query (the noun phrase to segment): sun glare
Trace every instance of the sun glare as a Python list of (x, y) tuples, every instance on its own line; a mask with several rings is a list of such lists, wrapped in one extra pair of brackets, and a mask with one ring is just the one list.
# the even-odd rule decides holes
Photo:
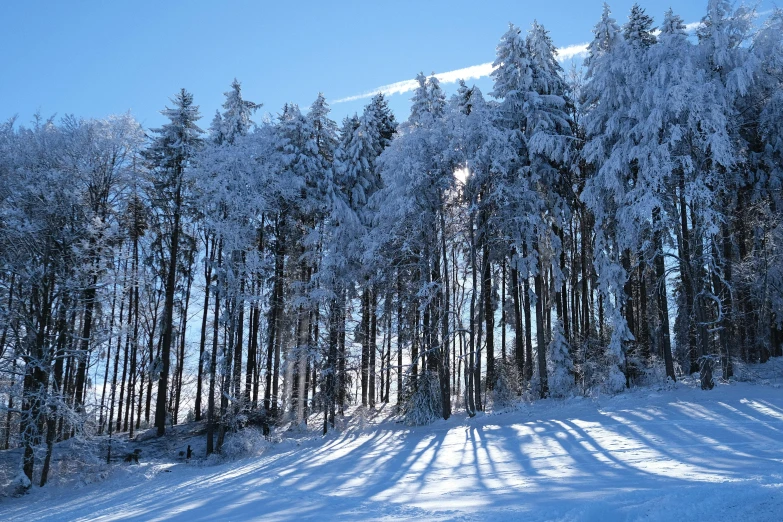
[(454, 170), (453, 174), (458, 183), (464, 185), (466, 181), (469, 174), (469, 170), (465, 167)]

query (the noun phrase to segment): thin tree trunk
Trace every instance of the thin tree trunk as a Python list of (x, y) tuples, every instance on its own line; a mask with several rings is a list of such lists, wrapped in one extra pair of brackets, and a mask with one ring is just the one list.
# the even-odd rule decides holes
[(511, 270), (511, 291), (513, 300), (515, 328), (515, 356), (517, 369), (520, 377), (524, 376), (525, 359), (524, 346), (524, 342), (525, 336), (522, 329), (522, 313), (520, 299), (520, 294), (518, 270), (515, 266)]
[(370, 291), (370, 322), (369, 335), (370, 333), (369, 344), (370, 355), (369, 362), (369, 385), (368, 389), (370, 394), (369, 403), (370, 407), (375, 407), (377, 395), (376, 390), (376, 375), (377, 341), (377, 291), (373, 286)]
[[(111, 350), (112, 342), (111, 335), (109, 335), (107, 341), (107, 347), (105, 371), (102, 389), (100, 410), (98, 431), (98, 435), (102, 435), (106, 420), (111, 423), (111, 419), (107, 418), (104, 412), (105, 408), (105, 398), (108, 381), (111, 357)], [(110, 314), (109, 325), (113, 325), (114, 323), (116, 300), (117, 285), (115, 280), (113, 291), (111, 310)]]
[(362, 335), (361, 358), (361, 405), (367, 407), (369, 399), (369, 379), (370, 351), (369, 345), (370, 329), (370, 321), (369, 314), (370, 302), (369, 290), (366, 286), (362, 291), (361, 302), (362, 317), (361, 319)]
[(658, 310), (660, 326), (660, 331), (659, 340), (663, 354), (665, 367), (667, 376), (674, 382), (676, 382), (676, 378), (674, 370), (672, 350), (670, 336), (670, 329), (668, 309), (668, 300), (666, 286), (666, 281), (665, 264), (662, 241), (662, 233), (657, 226), (660, 222), (660, 209), (656, 207), (653, 212), (653, 222), (656, 226), (654, 237), (654, 245), (656, 254), (654, 262), (656, 274), (656, 293), (658, 304)]
[[(525, 343), (524, 377), (526, 382), (530, 382), (533, 375), (533, 362), (532, 339), (532, 328), (531, 311), (530, 294), (529, 273), (526, 271), (523, 281), (523, 293), (525, 325)], [(527, 259), (527, 246), (523, 242), (523, 256)]]
[(442, 304), (441, 317), (441, 345), (439, 361), (441, 401), (443, 418), (447, 421), (451, 415), (450, 376), (450, 353), (449, 307), (450, 299), (450, 275), (448, 265), (448, 255), (446, 243), (446, 229), (444, 212), (441, 209), (440, 214), (442, 269), (439, 275), (442, 281), (443, 293), (440, 300)]
[(404, 341), (403, 332), (404, 317), (402, 295), (402, 278), (398, 271), (397, 278), (397, 294), (398, 298), (397, 307), (397, 319), (398, 323), (397, 328), (397, 403), (398, 407), (402, 404), (403, 382), (403, 345)]
[[(534, 277), (534, 288), (536, 296), (536, 319), (537, 357), (539, 381), (539, 395), (542, 399), (547, 397), (549, 393), (547, 380), (546, 357), (546, 345), (544, 307), (544, 282), (543, 267), (539, 256), (538, 267), (538, 271)], [(538, 245), (534, 243), (533, 249), (538, 252)]]
[[(207, 430), (206, 453), (207, 457), (215, 451), (214, 441), (214, 434), (216, 421), (215, 414), (215, 396), (217, 361), (217, 355), (219, 340), (220, 298), (220, 294), (216, 287), (214, 294), (214, 310), (213, 329), (212, 348), (210, 356), (208, 401), (207, 414)], [(222, 259), (222, 240), (218, 245), (217, 262), (219, 266)]]
[(482, 252), (483, 257), (482, 266), (483, 277), (482, 278), (482, 293), (484, 301), (484, 316), (486, 324), (486, 355), (487, 365), (486, 384), (487, 392), (490, 392), (494, 387), (496, 376), (494, 354), (494, 309), (492, 295), (493, 291), (492, 282), (492, 269), (489, 254), (489, 247), (486, 238), (483, 243)]
[(501, 357), (504, 363), (506, 360), (506, 324), (507, 320), (506, 309), (506, 260), (504, 256), (501, 265)]
[[(234, 402), (234, 409), (237, 414), (240, 408), (241, 392), (242, 362), (242, 353), (244, 341), (244, 318), (245, 308), (244, 304), (245, 298), (245, 291), (246, 277), (242, 275), (240, 281), (240, 285), (239, 294), (236, 300), (236, 306), (238, 310), (235, 326), (236, 334), (236, 341), (234, 345), (233, 381), (231, 390), (231, 394)], [(244, 267), (245, 261), (245, 256), (243, 251), (241, 257), (241, 266)]]
[(183, 373), (185, 357), (187, 322), (190, 296), (193, 279), (193, 271), (191, 266), (188, 271), (184, 305), (182, 310), (181, 327), (179, 334), (179, 362), (177, 367), (176, 386), (172, 416), (174, 425), (178, 424), (178, 419), (183, 382)]
[(195, 420), (200, 421), (202, 417), (202, 388), (204, 361), (204, 355), (206, 347), (206, 340), (208, 313), (209, 306), (212, 275), (212, 264), (214, 261), (214, 240), (212, 241), (213, 249), (209, 249), (210, 241), (208, 233), (206, 233), (205, 244), (205, 261), (204, 266), (205, 288), (199, 348), (199, 359), (196, 385), (195, 410)]

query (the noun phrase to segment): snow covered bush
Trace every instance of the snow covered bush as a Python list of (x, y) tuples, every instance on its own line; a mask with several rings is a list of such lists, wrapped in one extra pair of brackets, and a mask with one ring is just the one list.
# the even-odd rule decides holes
[[(78, 435), (58, 444), (56, 450), (57, 460), (53, 462), (48, 478), (50, 484), (66, 485), (75, 481), (80, 486), (102, 481), (108, 476), (108, 467), (106, 463), (107, 447), (100, 443), (96, 444), (96, 439)], [(116, 439), (113, 441), (112, 460), (115, 464), (124, 450), (127, 452), (127, 445)]]
[(228, 434), (221, 450), (222, 457), (228, 460), (232, 460), (247, 457), (256, 456), (262, 453), (268, 447), (269, 443), (266, 439), (261, 431), (255, 428), (250, 427)]
[(562, 398), (572, 396), (575, 386), (573, 373), (574, 367), (570, 352), (570, 347), (568, 342), (565, 337), (562, 323), (559, 319), (554, 326), (552, 334), (552, 338), (549, 344), (547, 352), (547, 363), (549, 375), (549, 392), (552, 397)]
[(603, 356), (603, 351), (601, 350), (599, 340), (593, 337), (589, 337), (578, 342), (575, 346), (573, 363), (576, 376), (575, 380), (578, 393), (584, 396), (589, 396), (594, 388), (600, 385), (604, 373)]
[(419, 375), (414, 383), (409, 377), (405, 384), (406, 391), (403, 401), (401, 413), (405, 423), (412, 426), (418, 426), (430, 424), (442, 416), (442, 406), (441, 402), (439, 378), (436, 372), (428, 371)]
[[(337, 429), (346, 429), (350, 426), (352, 429), (356, 429), (360, 431), (365, 429), (369, 426), (372, 415), (371, 409), (367, 406), (358, 405), (353, 410), (350, 416), (350, 419), (346, 421), (346, 417), (342, 417), (343, 423), (341, 426), (337, 425)], [(336, 415), (338, 421), (341, 416)]]
[(615, 394), (620, 393), (626, 389), (626, 377), (624, 373), (621, 369), (625, 364), (626, 360), (625, 344), (634, 340), (633, 336), (628, 328), (625, 320), (616, 308), (613, 322), (615, 326), (612, 331), (609, 344), (606, 348), (605, 357), (608, 373), (603, 384), (603, 391), (610, 394)]
[(613, 364), (609, 368), (609, 372), (605, 382), (603, 388), (606, 393), (615, 394), (620, 393), (626, 389), (626, 381), (625, 376), (618, 366)]
[(11, 482), (11, 486), (13, 487), (13, 492), (14, 496), (20, 496), (24, 494), (28, 491), (32, 484), (32, 483), (24, 473), (21, 469)]
[[(662, 389), (670, 389), (676, 384), (666, 373), (665, 363), (663, 359), (655, 355), (651, 355), (648, 363), (643, 369), (639, 381), (639, 385), (653, 386)], [(679, 365), (675, 365), (676, 369)]]
[(492, 408), (496, 410), (507, 408), (519, 399), (521, 389), (520, 386), (520, 379), (515, 360), (509, 358), (505, 360), (501, 359), (496, 359), (495, 363), (496, 373), (496, 381), (491, 393)]
[(607, 345), (605, 340), (592, 336), (578, 344), (575, 351), (573, 360), (576, 386), (580, 394), (587, 397), (599, 393), (617, 394), (625, 389), (625, 375), (621, 369), (625, 358), (622, 346), (616, 340), (612, 330), (607, 335), (612, 339)]

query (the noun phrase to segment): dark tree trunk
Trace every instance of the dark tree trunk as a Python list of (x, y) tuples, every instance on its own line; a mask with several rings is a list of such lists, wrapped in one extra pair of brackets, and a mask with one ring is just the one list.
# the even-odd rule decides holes
[(345, 344), (346, 336), (346, 315), (345, 311), (346, 301), (345, 291), (343, 289), (339, 295), (340, 303), (339, 312), (338, 339), (338, 358), (337, 383), (338, 389), (337, 393), (338, 407), (338, 411), (340, 415), (344, 415), (345, 395), (345, 389), (347, 380), (346, 373), (346, 348)]
[[(530, 294), (529, 273), (526, 271), (523, 281), (522, 295), (524, 303), (525, 333), (525, 342), (524, 377), (525, 381), (529, 383), (533, 376), (533, 362), (532, 339), (532, 330), (531, 313)], [(527, 258), (527, 246), (523, 242), (523, 256)]]
[[(110, 334), (107, 340), (106, 362), (101, 396), (99, 422), (98, 427), (98, 435), (102, 435), (106, 422), (112, 422), (105, 412), (106, 405), (105, 402), (107, 386), (108, 386), (111, 355), (112, 339)], [(114, 325), (116, 301), (117, 286), (115, 280), (109, 321), (109, 325)]]
[(376, 393), (377, 337), (377, 291), (373, 286), (370, 291), (370, 311), (369, 346), (370, 357), (369, 360), (369, 384), (368, 389), (370, 394), (369, 399), (369, 406), (374, 407), (376, 403), (377, 393)]
[[(213, 329), (212, 348), (210, 356), (209, 375), (209, 387), (207, 401), (207, 429), (206, 452), (207, 456), (213, 453), (215, 449), (214, 440), (214, 434), (216, 425), (215, 404), (216, 373), (217, 371), (217, 354), (219, 343), (220, 303), (221, 299), (219, 290), (216, 288), (214, 294), (214, 310)], [(218, 244), (217, 263), (220, 264), (222, 260), (222, 240)]]
[(185, 294), (185, 302), (182, 310), (181, 325), (181, 329), (179, 335), (179, 353), (176, 380), (176, 387), (174, 401), (174, 405), (172, 410), (173, 424), (178, 424), (178, 419), (183, 381), (183, 373), (185, 357), (187, 321), (192, 282), (193, 282), (192, 267), (188, 272)]
[[(537, 340), (537, 357), (539, 380), (539, 395), (542, 399), (547, 397), (549, 393), (547, 380), (546, 357), (546, 342), (544, 308), (544, 280), (543, 267), (539, 257), (539, 262), (538, 271), (534, 277), (534, 282), (536, 298), (536, 318)], [(536, 243), (533, 247), (535, 251), (539, 250)]]
[(513, 300), (514, 312), (515, 338), (515, 360), (518, 372), (520, 377), (524, 376), (525, 357), (524, 348), (524, 344), (525, 336), (522, 329), (522, 313), (520, 299), (520, 292), (518, 271), (516, 267), (511, 269), (511, 291)]
[(483, 273), (482, 282), (482, 291), (484, 302), (484, 317), (486, 325), (486, 357), (487, 365), (486, 384), (487, 392), (491, 391), (494, 387), (496, 376), (495, 368), (494, 341), (494, 309), (492, 295), (493, 291), (492, 284), (492, 269), (489, 256), (489, 245), (485, 238), (482, 248), (482, 269)]
[[(119, 384), (120, 388), (120, 393), (117, 408), (117, 425), (115, 431), (119, 432), (122, 428), (123, 412), (124, 395), (126, 384), (128, 365), (130, 342), (130, 327), (132, 318), (130, 312), (132, 308), (132, 292), (128, 292), (128, 318), (126, 322), (126, 326), (128, 330), (125, 335), (125, 347), (123, 353), (123, 365), (121, 379)], [(122, 335), (118, 335), (117, 346), (117, 351), (119, 351), (122, 340)], [(123, 307), (124, 301), (121, 301), (120, 324), (122, 324)]]
[(174, 300), (176, 289), (176, 281), (177, 261), (179, 250), (180, 222), (182, 199), (182, 167), (178, 166), (176, 174), (177, 185), (173, 213), (173, 223), (166, 281), (162, 329), (161, 358), (161, 370), (158, 383), (158, 389), (155, 413), (155, 424), (158, 436), (165, 435), (167, 406), (166, 402), (168, 393), (171, 347), (172, 343)]
[[(674, 382), (676, 382), (676, 378), (674, 370), (673, 359), (670, 335), (670, 325), (669, 321), (665, 266), (662, 239), (662, 233), (656, 225), (656, 230), (654, 234), (655, 259), (656, 285), (656, 291), (660, 329), (659, 340), (663, 354), (666, 372), (667, 376)], [(656, 207), (653, 212), (653, 223), (656, 224), (660, 222), (660, 209)]]
[(404, 322), (404, 314), (402, 294), (402, 277), (398, 272), (397, 277), (397, 295), (398, 299), (397, 306), (397, 319), (398, 323), (397, 328), (397, 402), (398, 406), (402, 404), (403, 380), (403, 349), (404, 339), (403, 334), (404, 330), (403, 326)]
[[(234, 410), (236, 414), (240, 410), (241, 388), (242, 366), (242, 354), (244, 342), (244, 323), (245, 307), (244, 303), (245, 299), (245, 289), (246, 279), (243, 275), (241, 276), (239, 294), (236, 299), (236, 309), (235, 333), (236, 340), (234, 344), (233, 365), (233, 377), (231, 391), (232, 400), (234, 403)], [(241, 255), (241, 266), (243, 267), (245, 263), (244, 251)]]
[(449, 353), (450, 349), (449, 309), (450, 297), (450, 275), (448, 267), (448, 254), (446, 244), (446, 234), (445, 217), (443, 211), (440, 212), (441, 238), (442, 270), (440, 273), (443, 291), (440, 301), (442, 309), (441, 312), (441, 344), (439, 362), (439, 371), (442, 413), (445, 420), (449, 419), (451, 415), (451, 409)]
[(361, 347), (361, 396), (362, 406), (367, 406), (369, 398), (369, 375), (370, 353), (369, 354), (370, 321), (369, 315), (370, 301), (369, 290), (366, 286), (363, 290), (361, 298), (361, 328), (362, 332)]
[(126, 409), (129, 413), (130, 421), (126, 420), (126, 428), (129, 434), (129, 438), (133, 437), (134, 430), (133, 413), (135, 387), (136, 381), (139, 333), (139, 282), (138, 271), (139, 267), (138, 250), (138, 238), (134, 236), (133, 249), (133, 274), (132, 287), (131, 291), (133, 295), (133, 308), (128, 311), (133, 313), (133, 330), (130, 361), (130, 370), (128, 400), (128, 404)]
[(197, 378), (196, 382), (195, 415), (195, 420), (200, 421), (202, 417), (202, 389), (204, 362), (204, 355), (206, 347), (206, 341), (208, 314), (212, 276), (212, 263), (214, 260), (214, 240), (212, 241), (213, 249), (209, 249), (210, 241), (208, 233), (205, 238), (205, 261), (204, 266), (205, 288), (199, 348), (199, 357)]
[(468, 363), (465, 365), (466, 407), (467, 412), (471, 418), (476, 415), (476, 405), (474, 387), (476, 340), (476, 289), (478, 288), (477, 265), (477, 260), (475, 239), (474, 212), (470, 212), (469, 217), (470, 251), (471, 279), (472, 284), (471, 289), (470, 314), (469, 343)]

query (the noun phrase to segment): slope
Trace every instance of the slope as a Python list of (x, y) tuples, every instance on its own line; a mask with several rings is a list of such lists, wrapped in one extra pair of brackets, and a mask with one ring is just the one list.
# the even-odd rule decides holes
[(501, 413), (480, 415), (470, 420), (459, 414), (428, 427), (407, 428), (388, 419), (320, 439), (313, 437), (277, 444), (260, 457), (208, 467), (194, 463), (148, 464), (135, 474), (113, 474), (105, 482), (78, 488), (36, 489), (24, 498), (2, 500), (0, 518), (7, 520), (181, 520), (191, 522), (206, 520), (397, 519), (458, 520), (687, 520), (708, 516), (713, 520), (780, 520), (783, 515), (783, 399), (780, 384), (723, 383), (708, 393), (686, 383), (673, 390), (637, 390), (614, 397), (561, 401), (545, 400)]

